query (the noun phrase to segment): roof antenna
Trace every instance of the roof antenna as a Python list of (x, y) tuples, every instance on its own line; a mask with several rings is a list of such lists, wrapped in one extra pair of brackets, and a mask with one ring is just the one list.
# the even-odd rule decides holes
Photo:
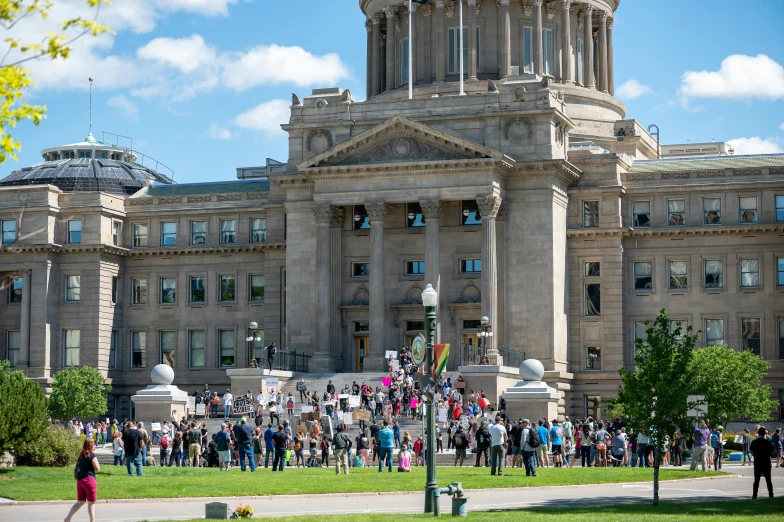
[(90, 89), (89, 110), (89, 131), (91, 134), (92, 126), (92, 94), (93, 78), (90, 77), (89, 80)]

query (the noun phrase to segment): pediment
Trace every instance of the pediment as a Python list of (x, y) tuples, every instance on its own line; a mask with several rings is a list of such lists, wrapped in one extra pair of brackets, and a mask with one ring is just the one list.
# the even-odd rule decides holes
[(334, 167), (345, 167), (380, 164), (432, 162), (441, 161), (499, 160), (504, 158), (503, 154), (483, 146), (400, 116), (396, 116), (303, 162), (298, 166), (300, 170)]

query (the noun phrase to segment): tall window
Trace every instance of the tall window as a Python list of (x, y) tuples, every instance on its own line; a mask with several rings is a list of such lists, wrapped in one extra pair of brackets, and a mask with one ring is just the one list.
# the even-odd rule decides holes
[(132, 304), (137, 305), (146, 304), (147, 298), (147, 278), (133, 278), (132, 281)]
[(706, 319), (706, 326), (705, 330), (706, 346), (720, 346), (724, 344), (724, 319)]
[(12, 284), (8, 287), (8, 302), (13, 304), (22, 302), (23, 292), (23, 278), (20, 277), (13, 280)]
[(266, 240), (267, 222), (266, 218), (251, 218), (251, 243), (265, 242)]
[(7, 244), (12, 243), (16, 241), (16, 220), (2, 220), (2, 244)]
[(417, 202), (412, 203), (406, 203), (406, 223), (408, 228), (425, 227), (425, 221), (423, 213), (421, 208), (421, 204)]
[(161, 285), (160, 290), (161, 291), (160, 300), (161, 304), (174, 304), (176, 301), (176, 278), (160, 278)]
[(68, 244), (80, 244), (82, 236), (82, 220), (69, 220), (67, 224), (67, 240)]
[(257, 336), (252, 343), (250, 357), (257, 360), (257, 362), (262, 361), (265, 353), (265, 347), (264, 330), (259, 330)]
[(221, 244), (236, 244), (236, 220), (220, 220), (221, 234)]
[(235, 276), (231, 275), (220, 275), (220, 302), (234, 302), (236, 297), (235, 292)]
[(679, 290), (688, 288), (687, 261), (669, 261), (669, 289), (674, 290)]
[(119, 335), (119, 331), (115, 330), (112, 330), (110, 340), (109, 363), (109, 369), (116, 369), (116, 357), (118, 345)]
[(553, 31), (549, 29), (544, 29), (543, 33), (544, 69), (544, 73), (547, 75), (554, 76), (554, 52)]
[(371, 227), (369, 217), (366, 209), (364, 205), (355, 205), (354, 210), (353, 219), (354, 223), (353, 230), (370, 229)]
[(118, 304), (120, 297), (119, 278), (115, 275), (112, 279), (112, 289), (111, 298), (113, 304)]
[(748, 224), (757, 223), (758, 218), (757, 207), (757, 197), (752, 196), (750, 197), (739, 197), (739, 223), (744, 224)]
[(585, 284), (585, 316), (600, 316), (601, 312), (600, 283), (591, 283), (589, 284)]
[(176, 244), (177, 225), (176, 222), (165, 222), (161, 224), (161, 246), (175, 246)]
[(80, 276), (66, 276), (66, 284), (65, 301), (70, 302), (76, 302), (80, 301), (81, 291)]
[(476, 225), (481, 224), (482, 220), (481, 216), (479, 212), (478, 204), (476, 200), (462, 200), (461, 205), (461, 225)]
[(576, 76), (578, 84), (584, 85), (584, 43), (582, 39), (577, 39), (577, 67)]
[(80, 365), (80, 330), (64, 330), (63, 353), (64, 358), (63, 365), (65, 367), (76, 367)]
[(760, 324), (761, 322), (759, 318), (741, 318), (742, 338), (742, 349), (752, 351), (754, 354), (759, 356), (761, 353), (761, 345)]
[(206, 334), (204, 330), (191, 330), (189, 333), (189, 368), (203, 368), (205, 363)]
[(601, 274), (601, 266), (600, 262), (585, 262), (584, 265), (584, 277), (599, 277)]
[(112, 228), (112, 241), (114, 246), (119, 246), (120, 244), (121, 222), (114, 221)]
[(352, 263), (352, 277), (370, 277), (370, 263)]
[(705, 276), (704, 287), (707, 289), (718, 289), (723, 288), (723, 261), (719, 260), (704, 260), (704, 266)]
[(643, 341), (643, 345), (647, 346), (647, 331), (648, 327), (644, 321), (634, 321), (634, 353), (638, 353), (636, 341), (639, 339)]
[(234, 330), (219, 330), (220, 367), (224, 368), (227, 367), (233, 367), (235, 362), (235, 334)]
[[(460, 42), (460, 35), (458, 27), (453, 27), (448, 29), (448, 44), (447, 67), (447, 74), (460, 74), (460, 56), (459, 52)], [(463, 27), (463, 58), (464, 74), (468, 73), (468, 56), (469, 42), (468, 27)], [(477, 25), (476, 30), (477, 64), (477, 70), (480, 66), (481, 46), (480, 29)]]
[(637, 201), (633, 203), (633, 227), (650, 227), (650, 201)]
[(586, 371), (601, 371), (601, 349), (598, 345), (593, 347), (586, 347)]
[(425, 261), (405, 261), (405, 274), (410, 276), (413, 275), (425, 275)]
[(776, 222), (784, 222), (784, 195), (775, 195), (775, 202)]
[(175, 331), (161, 331), (159, 334), (160, 356), (160, 363), (168, 365), (174, 369), (175, 363)]
[(131, 368), (136, 369), (145, 368), (146, 360), (146, 332), (142, 331), (131, 332)]
[(523, 27), (523, 73), (533, 73), (534, 69), (533, 62), (533, 45), (532, 41), (533, 29), (532, 27)]
[(204, 303), (206, 299), (205, 282), (205, 278), (200, 276), (190, 277), (190, 303)]
[(777, 286), (784, 287), (784, 258), (777, 258)]
[(264, 301), (265, 293), (265, 286), (264, 275), (250, 275), (250, 295), (249, 297), (250, 301)]
[(587, 228), (599, 226), (599, 201), (583, 201), (583, 227)]
[(668, 200), (668, 226), (681, 226), (685, 225), (685, 199), (675, 199), (673, 200)]
[(460, 269), (461, 273), (481, 273), (482, 269), (482, 260), (475, 258), (473, 259), (460, 259)]
[(408, 82), (409, 68), (409, 42), (408, 38), (403, 38), (399, 43), (399, 51), (397, 63), (398, 65), (398, 85), (402, 85)]
[(670, 331), (674, 334), (676, 334), (675, 337), (678, 341), (682, 341), (683, 337), (688, 333), (688, 322), (685, 320), (670, 320)]
[(133, 247), (146, 247), (148, 238), (148, 228), (146, 224), (133, 224)]
[(703, 206), (704, 224), (709, 225), (714, 225), (721, 224), (721, 198), (703, 198)]
[(202, 221), (192, 221), (191, 224), (191, 245), (198, 246), (206, 244), (206, 222)]
[(21, 332), (17, 331), (6, 331), (6, 343), (7, 359), (9, 362), (11, 367), (15, 367), (19, 364), (19, 360), (21, 349)]
[(634, 290), (648, 290), (652, 289), (652, 262), (633, 262), (634, 284)]
[(741, 281), (741, 287), (746, 288), (755, 288), (759, 287), (759, 259), (740, 259)]

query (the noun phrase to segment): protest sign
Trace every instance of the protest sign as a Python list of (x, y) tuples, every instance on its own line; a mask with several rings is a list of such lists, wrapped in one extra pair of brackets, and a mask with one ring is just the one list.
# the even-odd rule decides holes
[(439, 408), (438, 411), (438, 422), (446, 422), (447, 420), (447, 414), (448, 412), (446, 408)]
[(308, 429), (306, 425), (297, 425), (297, 433), (301, 433), (308, 434)]
[(233, 404), (233, 413), (247, 413), (253, 411), (254, 401), (252, 394), (247, 394), (240, 396), (235, 396)]
[(196, 416), (206, 416), (206, 405), (204, 404), (197, 404), (196, 407)]
[(268, 394), (277, 393), (279, 385), (279, 381), (278, 378), (269, 378), (269, 376), (266, 380), (266, 388), (268, 392)]
[(348, 397), (349, 401), (349, 406), (353, 408), (357, 408), (361, 405), (360, 404), (361, 397), (357, 395), (352, 395)]
[(296, 386), (296, 390), (299, 391), (307, 391), (307, 386), (305, 382), (299, 381), (301, 382), (297, 382)]
[(307, 413), (312, 413), (313, 411), (313, 406), (311, 406), (303, 405), (302, 408), (301, 412), (304, 414)]
[(389, 351), (389, 350), (385, 352), (385, 359), (397, 359), (397, 352), (393, 350)]
[(155, 432), (160, 431), (162, 430), (161, 425), (161, 424), (157, 422), (153, 422), (152, 424), (151, 422), (151, 431)]
[(371, 412), (369, 410), (359, 409), (355, 409), (352, 414), (352, 418), (361, 421), (370, 421), (371, 416)]
[(347, 426), (351, 426), (353, 422), (353, 417), (352, 412), (344, 412), (343, 414), (343, 418), (342, 422)]

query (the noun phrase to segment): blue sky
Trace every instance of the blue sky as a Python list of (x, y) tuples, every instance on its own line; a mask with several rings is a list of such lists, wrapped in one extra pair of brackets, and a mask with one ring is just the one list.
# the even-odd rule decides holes
[[(133, 137), (135, 148), (173, 168), (178, 182), (213, 181), (235, 178), (235, 168), (263, 164), (266, 157), (287, 160), (287, 138), (278, 126), (287, 116), (292, 91), (303, 97), (313, 88), (338, 86), (351, 89), (357, 99), (364, 99), (366, 31), (357, 0), (114, 0), (111, 6), (102, 8), (99, 19), (113, 27), (116, 35), (77, 41), (71, 59), (63, 63), (39, 62), (31, 65), (37, 84), (27, 101), (48, 105), (48, 118), (37, 127), (23, 122), (13, 133), (24, 143), (19, 161), (0, 166), (2, 177), (19, 167), (39, 162), (41, 148), (83, 140), (88, 130), (88, 77), (94, 77), (93, 132), (99, 140), (103, 130)], [(753, 6), (722, 0), (707, 3), (696, 0), (623, 0), (615, 16), (614, 36), (616, 95), (628, 105), (627, 117), (662, 128), (662, 143), (733, 140), (737, 153), (784, 152), (784, 48), (780, 33), (784, 22), (784, 4), (779, 0), (755, 0)], [(56, 0), (51, 21), (84, 11), (85, 0)], [(32, 21), (19, 29), (28, 35), (47, 30), (49, 22)]]

